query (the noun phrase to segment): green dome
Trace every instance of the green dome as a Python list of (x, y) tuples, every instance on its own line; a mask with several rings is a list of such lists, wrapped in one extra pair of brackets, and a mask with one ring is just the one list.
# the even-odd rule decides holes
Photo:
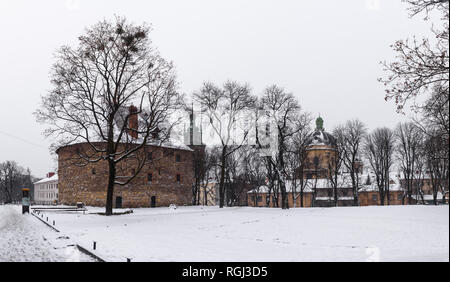
[(323, 130), (323, 126), (324, 120), (319, 116), (316, 120), (316, 128), (320, 130)]

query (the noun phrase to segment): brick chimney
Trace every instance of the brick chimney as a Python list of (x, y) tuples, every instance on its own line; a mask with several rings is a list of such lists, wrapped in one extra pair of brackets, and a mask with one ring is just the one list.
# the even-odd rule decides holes
[(128, 126), (129, 130), (128, 133), (132, 138), (137, 139), (138, 137), (138, 117), (137, 113), (138, 111), (137, 107), (136, 107), (132, 105), (132, 106), (129, 107), (129, 113), (130, 115), (128, 119)]
[(55, 172), (51, 172), (47, 173), (46, 177), (49, 178), (55, 175)]

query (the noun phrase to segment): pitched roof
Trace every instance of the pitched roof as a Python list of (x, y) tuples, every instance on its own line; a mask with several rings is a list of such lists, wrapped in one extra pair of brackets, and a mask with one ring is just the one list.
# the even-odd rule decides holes
[[(328, 189), (333, 187), (329, 179), (304, 179), (306, 182), (304, 192), (312, 192), (314, 188), (319, 189)], [(364, 174), (360, 176), (360, 187), (359, 192), (364, 192), (379, 191), (377, 186), (373, 175)], [(339, 175), (337, 182), (338, 182), (338, 189), (347, 188), (351, 188), (352, 184), (350, 176), (347, 172), (343, 174)], [(389, 191), (404, 191), (400, 184), (399, 178), (391, 178), (390, 181), (394, 184), (390, 184)], [(263, 185), (258, 188), (250, 191), (247, 193), (268, 193), (270, 188), (266, 185)], [(294, 187), (292, 180), (286, 180), (286, 192), (292, 192)], [(371, 181), (370, 185), (363, 184), (367, 177), (370, 177)], [(297, 186), (294, 190), (299, 193), (300, 188), (298, 187), (300, 182), (297, 179)]]
[(42, 179), (32, 184), (41, 184), (54, 181), (58, 181), (58, 176), (59, 175), (55, 174), (53, 176)]

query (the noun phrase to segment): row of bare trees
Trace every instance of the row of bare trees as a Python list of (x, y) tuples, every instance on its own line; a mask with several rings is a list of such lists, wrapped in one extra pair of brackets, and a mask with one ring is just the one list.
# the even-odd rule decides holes
[(281, 195), (281, 208), (288, 208), (286, 181), (293, 178), (299, 164), (299, 155), (304, 153), (301, 148), (306, 139), (306, 133), (309, 129), (310, 118), (308, 113), (304, 113), (295, 97), (280, 87), (273, 85), (266, 88), (260, 100), (252, 94), (249, 85), (228, 80), (221, 88), (211, 83), (205, 83), (201, 89), (195, 95), (195, 100), (202, 105), (202, 113), (205, 115), (211, 129), (212, 138), (216, 138), (217, 163), (213, 167), (216, 172), (219, 191), (219, 206), (233, 205), (239, 202), (242, 192), (257, 188), (266, 183), (269, 190), (269, 195), (273, 195), (274, 201), (278, 206), (278, 195)]
[(399, 178), (405, 191), (403, 202), (410, 204), (417, 201), (423, 200), (424, 193), (423, 189), (426, 183), (431, 186), (434, 204), (438, 204), (438, 194), (442, 194), (442, 203), (446, 202), (445, 196), (448, 192), (449, 171), (448, 164), (448, 140), (442, 132), (426, 130), (419, 124), (413, 121), (398, 124), (394, 129), (384, 127), (368, 132), (363, 123), (358, 120), (352, 120), (343, 125), (336, 127), (333, 132), (336, 139), (336, 154), (329, 167), (330, 171), (329, 180), (331, 187), (335, 189), (335, 200), (337, 204), (337, 190), (344, 184), (339, 182), (339, 177), (344, 171), (350, 177), (354, 198), (354, 205), (358, 204), (358, 191), (362, 184), (372, 184), (370, 180), (361, 179), (361, 170), (360, 163), (368, 166), (374, 177), (374, 183), (379, 193), (381, 205), (390, 204), (390, 181), (394, 176)]
[(0, 164), (0, 203), (7, 203), (5, 204), (21, 201), (22, 197), (22, 188), (27, 188), (32, 189), (33, 187), (32, 182), (34, 178), (31, 176), (31, 172), (29, 169), (25, 169), (13, 161), (6, 161)]
[[(113, 21), (104, 20), (89, 28), (79, 37), (77, 47), (63, 46), (56, 53), (56, 61), (51, 70), (52, 89), (42, 100), (42, 104), (35, 114), (39, 121), (49, 124), (46, 134), (55, 138), (54, 148), (77, 142), (86, 142), (90, 148), (89, 152), (80, 152), (76, 165), (83, 165), (103, 161), (108, 162), (108, 175), (106, 215), (112, 215), (112, 202), (115, 186), (128, 184), (139, 174), (149, 160), (146, 144), (161, 145), (170, 138), (171, 133), (181, 118), (174, 113), (183, 107), (182, 98), (178, 90), (173, 64), (163, 59), (151, 45), (150, 28), (146, 25), (136, 25), (119, 16)], [(306, 140), (310, 127), (310, 115), (303, 111), (294, 96), (278, 86), (269, 86), (259, 99), (251, 93), (250, 85), (229, 81), (221, 86), (206, 82), (193, 97), (200, 104), (210, 126), (211, 134), (204, 137), (216, 140), (216, 146), (210, 151), (218, 154), (196, 156), (201, 165), (196, 168), (196, 179), (211, 179), (210, 171), (214, 171), (219, 188), (219, 206), (234, 204), (243, 185), (235, 185), (238, 180), (252, 188), (261, 182), (267, 183), (270, 195), (273, 191), (274, 204), (278, 205), (278, 195), (281, 195), (281, 208), (288, 208), (287, 179), (299, 179), (295, 186), (301, 190), (304, 185), (301, 175), (304, 164)], [(443, 140), (448, 143), (448, 91), (448, 24), (444, 24), (444, 30), (436, 32), (437, 42), (432, 49), (428, 40), (412, 47), (404, 42), (399, 42), (394, 46), (399, 55), (399, 62), (384, 65), (392, 74), (382, 81), (392, 89), (388, 90), (387, 98), (395, 98), (400, 110), (409, 98), (432, 89), (434, 93), (420, 109), (427, 122), (420, 122), (426, 129), (431, 141), (429, 148)], [(337, 130), (339, 153), (343, 155), (336, 159), (334, 180), (342, 165), (351, 171), (355, 202), (359, 180), (354, 167), (361, 145), (361, 128), (352, 133), (348, 126)], [(379, 172), (381, 185), (387, 180), (387, 170), (391, 166), (390, 143), (375, 145), (384, 150), (381, 161), (378, 148), (373, 148), (372, 164)], [(415, 13), (435, 7), (444, 13), (444, 19), (448, 19), (448, 1), (432, 1), (436, 6), (419, 0), (410, 2), (418, 8)], [(135, 167), (126, 179), (118, 177), (117, 168), (126, 161), (128, 165), (134, 163)], [(431, 157), (427, 165), (441, 168), (437, 162), (441, 157)], [(199, 203), (199, 186), (197, 182), (192, 203)], [(445, 169), (435, 177), (442, 179), (446, 174)], [(444, 126), (447, 130), (443, 136), (439, 126)], [(381, 130), (376, 135), (391, 135)]]
[(379, 79), (386, 87), (386, 100), (394, 100), (397, 106), (397, 111), (403, 113), (405, 105), (410, 104), (412, 110), (418, 115), (411, 123), (401, 124), (396, 128), (395, 135), (398, 142), (396, 148), (400, 169), (406, 182), (408, 202), (410, 202), (414, 190), (418, 198), (421, 190), (417, 188), (426, 176), (432, 185), (434, 203), (437, 204), (437, 196), (439, 191), (443, 193), (445, 202), (445, 193), (448, 189), (449, 122), (449, 0), (403, 0), (409, 4), (410, 17), (425, 15), (423, 20), (427, 21), (437, 13), (442, 23), (440, 27), (432, 26), (430, 36), (419, 39), (415, 37), (411, 40), (399, 40), (392, 45), (396, 57), (396, 61), (382, 63), (387, 76)]
[[(228, 81), (221, 87), (206, 82), (201, 90), (195, 94), (195, 99), (202, 104), (202, 112), (211, 128), (209, 138), (216, 138), (218, 143), (205, 151), (208, 157), (200, 159), (203, 170), (201, 182), (215, 181), (218, 185), (219, 206), (230, 206), (242, 204), (246, 191), (253, 190), (254, 205), (258, 205), (259, 188), (263, 187), (268, 196), (265, 205), (285, 208), (289, 208), (288, 193), (292, 193), (293, 204), (300, 197), (300, 206), (304, 205), (304, 191), (309, 179), (304, 177), (304, 171), (307, 165), (307, 150), (312, 132), (311, 115), (303, 111), (295, 97), (280, 87), (273, 85), (265, 89), (260, 97), (252, 96), (249, 85)], [(363, 164), (367, 165), (373, 173), (376, 187), (380, 195), (381, 204), (390, 204), (390, 183), (394, 173), (402, 179), (402, 185), (406, 189), (405, 198), (409, 204), (423, 194), (422, 188), (426, 180), (431, 180), (435, 202), (440, 191), (444, 196), (448, 188), (445, 184), (448, 179), (448, 168), (445, 161), (444, 139), (433, 135), (417, 122), (401, 123), (394, 129), (386, 128), (378, 128), (369, 133), (363, 122), (356, 118), (336, 127), (332, 132), (336, 140), (334, 157), (330, 159), (328, 166), (328, 182), (333, 191), (335, 204), (338, 204), (338, 190), (351, 185), (354, 203), (358, 204), (358, 192), (364, 183), (361, 177)], [(204, 202), (200, 202), (199, 191), (194, 197), (194, 204), (206, 204), (209, 191), (205, 189)], [(343, 183), (343, 173), (351, 180)]]

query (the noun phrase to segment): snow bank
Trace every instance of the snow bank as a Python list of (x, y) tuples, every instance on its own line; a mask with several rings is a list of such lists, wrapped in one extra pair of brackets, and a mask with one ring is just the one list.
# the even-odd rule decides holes
[(28, 214), (22, 215), (20, 206), (14, 206), (10, 205), (4, 206), (0, 206), (0, 262), (53, 262), (70, 261), (74, 262), (81, 261), (93, 261), (91, 258), (79, 252), (77, 248), (73, 246), (67, 246), (75, 244), (70, 239), (60, 233), (56, 233), (31, 215)]

